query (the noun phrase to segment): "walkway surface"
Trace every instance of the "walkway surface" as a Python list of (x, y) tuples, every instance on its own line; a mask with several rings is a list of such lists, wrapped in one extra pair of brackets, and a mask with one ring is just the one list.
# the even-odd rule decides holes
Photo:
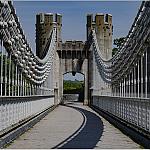
[(32, 128), (17, 139), (7, 148), (12, 149), (22, 149), (20, 148), (27, 149), (38, 149), (63, 148), (67, 149), (68, 148), (83, 148), (87, 149), (98, 148), (113, 148), (117, 149), (117, 148), (121, 149), (140, 148), (140, 146), (134, 142), (120, 131), (99, 115), (90, 108), (88, 106), (84, 106), (80, 103), (74, 102), (70, 102), (63, 106), (60, 106), (50, 113)]

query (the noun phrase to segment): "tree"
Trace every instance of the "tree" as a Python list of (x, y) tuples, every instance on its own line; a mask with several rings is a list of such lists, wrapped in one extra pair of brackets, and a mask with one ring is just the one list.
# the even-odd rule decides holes
[(115, 55), (116, 52), (120, 49), (123, 44), (125, 40), (125, 37), (120, 37), (122, 38), (118, 38), (114, 39), (114, 43), (113, 43), (116, 47), (115, 46), (112, 50), (112, 56)]
[(76, 81), (64, 80), (63, 87), (64, 87), (64, 91), (65, 95), (67, 93), (79, 93), (84, 90), (84, 82), (82, 81), (74, 80)]
[(118, 50), (118, 48), (113, 48), (112, 51), (112, 55), (113, 57)]

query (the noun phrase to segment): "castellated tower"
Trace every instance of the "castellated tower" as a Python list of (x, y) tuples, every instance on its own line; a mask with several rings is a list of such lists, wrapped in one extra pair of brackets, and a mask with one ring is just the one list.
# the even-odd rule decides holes
[(47, 13), (45, 14), (43, 13), (39, 13), (41, 14), (37, 14), (36, 17), (36, 55), (40, 58), (42, 59), (44, 57), (44, 53), (47, 53), (43, 51), (45, 50), (44, 49), (46, 45), (48, 40), (49, 40), (53, 26), (53, 14), (49, 13), (51, 14)]
[(93, 21), (93, 16), (92, 14), (88, 14), (87, 17), (87, 38), (91, 31), (91, 29), (95, 29), (98, 42), (98, 43), (102, 57), (105, 60), (109, 60), (112, 56), (112, 32), (113, 34), (112, 27), (112, 15), (108, 14), (106, 14), (106, 17), (104, 14), (98, 13), (95, 15), (95, 19)]
[[(112, 58), (112, 32), (113, 34), (112, 27), (112, 15), (108, 14), (105, 15), (100, 13), (97, 13), (95, 16), (91, 14), (88, 14), (87, 17), (87, 26), (86, 24), (87, 30), (87, 40), (90, 34), (93, 29), (95, 30), (97, 42), (99, 47), (99, 51), (98, 52), (100, 57), (104, 60), (108, 60)], [(89, 87), (92, 87), (92, 94), (101, 95), (111, 95), (111, 88), (109, 84), (108, 84), (104, 81), (99, 73), (99, 70), (96, 63), (94, 53), (92, 53), (93, 51), (93, 47), (91, 47), (90, 51), (92, 52), (91, 53), (89, 61), (89, 78), (90, 82)]]
[(61, 41), (61, 34), (62, 20), (62, 16), (60, 14), (56, 14), (54, 19), (54, 17), (53, 14), (49, 13), (41, 13), (36, 15), (36, 54), (39, 58), (43, 59), (45, 57), (46, 53), (45, 48), (47, 43), (50, 39), (51, 38), (51, 34), (53, 27), (53, 22), (56, 22), (57, 24), (57, 28), (58, 30), (57, 35), (58, 39), (57, 40)]

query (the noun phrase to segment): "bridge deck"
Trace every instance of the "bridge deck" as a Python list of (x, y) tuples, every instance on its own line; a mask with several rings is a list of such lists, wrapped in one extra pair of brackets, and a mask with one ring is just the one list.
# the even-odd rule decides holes
[(52, 148), (120, 148), (118, 149), (127, 148), (140, 148), (140, 146), (132, 141), (129, 137), (125, 136), (124, 134), (114, 127), (107, 121), (92, 110), (89, 107), (81, 105), (81, 103), (76, 103), (78, 102), (71, 103), (71, 102), (67, 104), (65, 105), (67, 106), (60, 106), (50, 113), (43, 119), (27, 132), (21, 136), (16, 140), (8, 147), (9, 149), (18, 148), (23, 148), (27, 149), (32, 148), (32, 149), (37, 148), (35, 149)]

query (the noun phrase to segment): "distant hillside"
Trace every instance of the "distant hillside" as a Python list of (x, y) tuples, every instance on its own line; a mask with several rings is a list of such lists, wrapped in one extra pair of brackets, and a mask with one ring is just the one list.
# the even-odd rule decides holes
[(68, 80), (64, 80), (63, 87), (64, 87), (64, 91), (62, 91), (66, 94), (67, 93), (81, 93), (84, 89), (84, 81), (80, 81), (76, 80), (74, 81)]

